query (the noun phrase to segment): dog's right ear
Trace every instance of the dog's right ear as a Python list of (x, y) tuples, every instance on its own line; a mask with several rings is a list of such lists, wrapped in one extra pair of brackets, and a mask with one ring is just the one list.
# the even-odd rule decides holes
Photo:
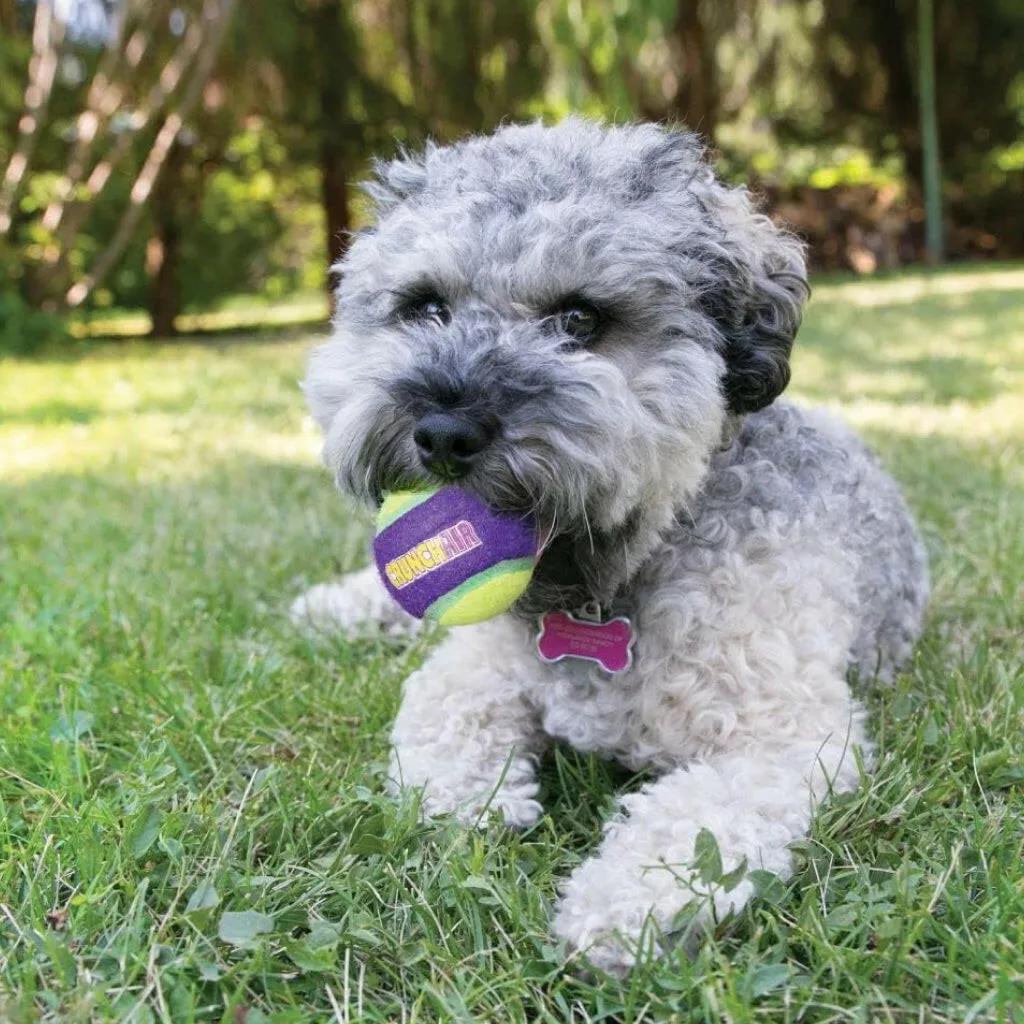
[(790, 379), (790, 354), (809, 293), (803, 243), (759, 212), (744, 188), (727, 188), (716, 181), (699, 199), (709, 221), (703, 255), (705, 271), (699, 306), (715, 323), (723, 338), (722, 353), (727, 366), (722, 386), (730, 413), (752, 413), (770, 404), (782, 393)]
[(644, 179), (659, 182), (669, 202), (679, 204), (679, 251), (691, 265), (686, 277), (698, 290), (697, 305), (717, 329), (726, 366), (722, 387), (729, 411), (738, 414), (753, 412), (772, 403), (786, 387), (790, 377), (789, 356), (809, 291), (802, 243), (762, 214), (745, 189), (726, 186), (716, 178), (698, 137), (688, 131), (661, 130), (643, 162)]

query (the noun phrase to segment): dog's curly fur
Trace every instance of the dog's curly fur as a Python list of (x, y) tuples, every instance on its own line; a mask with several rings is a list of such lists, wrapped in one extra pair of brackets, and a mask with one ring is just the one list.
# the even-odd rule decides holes
[[(925, 552), (897, 487), (858, 440), (827, 417), (775, 401), (789, 380), (789, 353), (808, 291), (801, 245), (758, 212), (746, 192), (717, 181), (694, 135), (650, 125), (611, 127), (571, 119), (554, 128), (519, 126), (383, 164), (373, 189), (378, 226), (358, 236), (341, 264), (334, 337), (312, 355), (306, 385), (310, 408), (325, 431), (325, 459), (343, 489), (372, 504), (390, 487), (436, 484), (417, 457), (412, 428), (426, 412), (453, 408), (493, 423), (498, 433), (462, 484), (496, 508), (534, 511), (553, 531), (529, 590), (508, 616), (451, 633), (408, 681), (393, 733), (393, 780), (423, 790), (425, 811), (473, 818), (489, 805), (518, 827), (537, 820), (536, 758), (553, 738), (654, 772), (658, 779), (624, 800), (598, 851), (567, 880), (553, 930), (600, 969), (626, 971), (643, 947), (663, 948), (683, 907), (696, 901), (698, 922), (747, 901), (751, 884), (708, 895), (689, 866), (702, 828), (715, 834), (726, 871), (743, 862), (784, 875), (791, 869), (788, 844), (806, 831), (816, 801), (858, 784), (854, 746), (871, 760), (862, 713), (845, 680), (848, 669), (885, 680), (908, 656), (921, 625), (928, 590)], [(638, 635), (632, 669), (615, 677), (586, 662), (542, 663), (533, 645), (537, 613), (596, 602), (609, 613), (630, 615)], [(386, 600), (371, 568), (335, 584), (312, 589), (294, 607), (295, 617), (354, 628), (370, 620), (398, 630), (412, 624)], [(567, 299), (584, 298), (607, 313), (605, 331), (589, 349), (568, 344), (551, 313)], [(429, 291), (450, 303), (450, 323), (405, 320), (402, 303)]]

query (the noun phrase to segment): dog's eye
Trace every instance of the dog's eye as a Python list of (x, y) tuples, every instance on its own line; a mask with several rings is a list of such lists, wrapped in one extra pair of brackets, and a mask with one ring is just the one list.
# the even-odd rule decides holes
[(556, 318), (559, 329), (565, 334), (581, 345), (585, 345), (596, 339), (602, 325), (602, 317), (596, 308), (585, 302), (575, 302), (564, 307), (557, 312)]
[(399, 308), (398, 315), (401, 320), (411, 323), (424, 322), (430, 322), (443, 327), (451, 322), (451, 311), (447, 301), (435, 294), (427, 294), (410, 299)]

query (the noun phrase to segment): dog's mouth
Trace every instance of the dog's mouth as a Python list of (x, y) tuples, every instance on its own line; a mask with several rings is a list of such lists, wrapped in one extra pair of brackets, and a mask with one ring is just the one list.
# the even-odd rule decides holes
[(496, 500), (486, 489), (473, 486), (472, 481), (466, 479), (448, 480), (438, 476), (409, 474), (391, 478), (385, 483), (375, 483), (370, 493), (370, 498), (375, 510), (379, 511), (388, 493), (407, 491), (430, 491), (449, 486), (459, 487), (476, 497), (495, 513), (513, 517), (536, 520), (539, 558), (559, 534), (558, 518), (552, 511), (542, 508), (527, 500)]
[(556, 555), (555, 560), (560, 563), (565, 560), (556, 554), (560, 547), (564, 547), (567, 536), (564, 522), (548, 504), (526, 494), (524, 489), (495, 482), (497, 478), (475, 473), (461, 479), (451, 480), (429, 472), (408, 470), (375, 475), (375, 479), (369, 480), (369, 497), (375, 510), (379, 511), (388, 493), (404, 491), (427, 491), (449, 486), (460, 487), (500, 515), (534, 520), (538, 544), (536, 559), (538, 565), (551, 561), (552, 554)]
[(379, 509), (387, 493), (404, 490), (421, 491), (452, 485), (463, 489), (498, 514), (532, 518), (536, 523), (538, 547), (533, 578), (523, 597), (515, 605), (516, 614), (527, 617), (555, 609), (577, 609), (594, 602), (610, 600), (623, 580), (621, 559), (636, 527), (632, 517), (615, 530), (601, 529), (591, 512), (569, 509), (554, 496), (538, 488), (534, 492), (511, 466), (484, 464), (456, 482), (447, 481), (406, 460), (381, 458), (372, 464), (374, 471), (365, 477), (367, 495)]
[(535, 520), (538, 539), (538, 563), (551, 561), (554, 554), (590, 537), (591, 531), (586, 514), (579, 516), (551, 491), (551, 482), (545, 479), (535, 479), (498, 445), (461, 477), (456, 480), (445, 474), (433, 472), (422, 464), (411, 444), (407, 426), (397, 419), (364, 439), (360, 458), (354, 467), (364, 496), (378, 511), (389, 493), (404, 491), (424, 491), (453, 486), (464, 490), (497, 514)]

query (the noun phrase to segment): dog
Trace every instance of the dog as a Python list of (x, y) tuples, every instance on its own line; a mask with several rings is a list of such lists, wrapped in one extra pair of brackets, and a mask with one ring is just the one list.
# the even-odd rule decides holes
[[(391, 784), (421, 790), (423, 813), (478, 820), (489, 808), (520, 829), (539, 819), (537, 759), (554, 740), (649, 773), (653, 780), (624, 798), (597, 851), (566, 880), (553, 920), (553, 933), (597, 970), (624, 975), (638, 959), (669, 950), (684, 919), (690, 940), (755, 893), (743, 865), (785, 877), (793, 870), (789, 844), (806, 833), (815, 807), (831, 793), (855, 790), (873, 750), (847, 674), (885, 682), (910, 655), (921, 628), (929, 588), (925, 550), (899, 488), (855, 435), (826, 415), (777, 401), (790, 379), (789, 356), (809, 291), (802, 245), (759, 211), (747, 191), (718, 181), (695, 134), (648, 123), (610, 126), (572, 118), (556, 126), (516, 125), (379, 164), (370, 188), (377, 224), (357, 234), (340, 264), (332, 337), (311, 355), (304, 387), (312, 414), (324, 432), (324, 459), (342, 490), (373, 507), (387, 491), (455, 482), (497, 510), (534, 514), (548, 535), (529, 588), (508, 614), (451, 632), (407, 681), (392, 735)], [(373, 622), (394, 633), (415, 628), (369, 569), (308, 591), (292, 608), (296, 620), (353, 631)], [(599, 629), (612, 620), (629, 620), (631, 663), (614, 675), (581, 655), (549, 664), (537, 654), (538, 619), (557, 611)], [(724, 870), (743, 876), (733, 887), (709, 884), (693, 864), (704, 829), (716, 840)]]

